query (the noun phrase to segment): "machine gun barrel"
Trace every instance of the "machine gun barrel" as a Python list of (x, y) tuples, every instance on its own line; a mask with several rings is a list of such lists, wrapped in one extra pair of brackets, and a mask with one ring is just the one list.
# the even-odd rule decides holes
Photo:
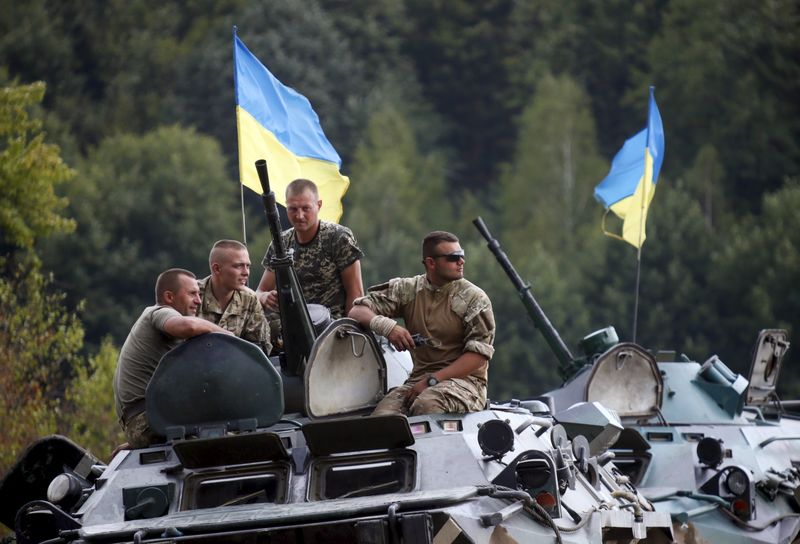
[(255, 162), (255, 166), (259, 177), (263, 192), (261, 196), (272, 238), (275, 255), (278, 259), (282, 259), (286, 257), (286, 249), (283, 245), (283, 241), (281, 236), (280, 221), (274, 192), (270, 188), (266, 159), (260, 159)]
[(273, 255), (270, 259), (269, 265), (275, 272), (276, 289), (278, 297), (282, 337), (284, 342), (281, 366), (283, 373), (288, 376), (302, 376), (316, 336), (300, 284), (293, 266), (293, 259), (284, 246), (281, 234), (280, 222), (274, 193), (270, 188), (266, 161), (260, 158), (255, 165), (263, 191), (262, 198), (272, 238)]
[(524, 282), (516, 271), (497, 240), (493, 238), (488, 228), (480, 216), (472, 222), (488, 243), (488, 247), (512, 282), (535, 325), (540, 331), (548, 344), (555, 354), (562, 368), (568, 367), (574, 364), (575, 360), (568, 348), (531, 293), (530, 284)]

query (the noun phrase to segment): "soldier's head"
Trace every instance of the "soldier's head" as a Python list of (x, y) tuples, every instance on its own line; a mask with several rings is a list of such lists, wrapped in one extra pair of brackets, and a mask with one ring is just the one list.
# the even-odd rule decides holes
[(244, 289), (247, 285), (251, 264), (247, 247), (239, 241), (233, 240), (219, 240), (213, 246), (209, 255), (209, 265), (212, 277), (212, 283), (215, 288), (227, 291)]
[(422, 246), (423, 263), (425, 267), (428, 280), (435, 285), (442, 285), (450, 281), (463, 278), (465, 258), (464, 252), (459, 243), (459, 239), (454, 234), (444, 231), (433, 231), (424, 238)]
[(155, 291), (157, 303), (172, 307), (184, 316), (195, 315), (197, 308), (201, 302), (197, 280), (193, 273), (184, 269), (174, 268), (162, 272), (157, 278)]
[(301, 240), (306, 241), (315, 235), (319, 224), (318, 214), (322, 204), (317, 187), (312, 181), (305, 179), (296, 179), (289, 184), (286, 189), (286, 203), (287, 217)]

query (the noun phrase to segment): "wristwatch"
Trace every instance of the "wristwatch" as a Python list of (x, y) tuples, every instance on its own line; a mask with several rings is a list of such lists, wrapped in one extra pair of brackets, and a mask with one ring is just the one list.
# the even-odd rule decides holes
[(435, 376), (431, 374), (428, 378), (427, 381), (427, 385), (430, 387), (437, 385), (439, 381)]

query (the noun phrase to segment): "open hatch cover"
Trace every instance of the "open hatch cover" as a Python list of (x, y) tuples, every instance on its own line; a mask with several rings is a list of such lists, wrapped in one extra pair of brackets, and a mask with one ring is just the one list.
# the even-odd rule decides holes
[(203, 429), (240, 430), (244, 427), (250, 429), (267, 427), (282, 418), (284, 405), (282, 381), (278, 372), (256, 345), (236, 337), (218, 333), (209, 333), (190, 339), (163, 356), (147, 388), (146, 395), (146, 410), (150, 427), (161, 436), (175, 436), (175, 429), (183, 428), (186, 434), (196, 434), (203, 436)]
[(406, 416), (393, 414), (387, 415), (360, 417), (352, 417), (308, 422), (303, 427), (303, 432), (310, 452), (315, 456), (319, 456), (360, 451), (404, 448), (415, 443)]

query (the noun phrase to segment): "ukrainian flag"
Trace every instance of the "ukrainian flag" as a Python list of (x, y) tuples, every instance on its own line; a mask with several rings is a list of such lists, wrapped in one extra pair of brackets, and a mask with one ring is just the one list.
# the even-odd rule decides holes
[(308, 178), (317, 185), (323, 205), (319, 215), (321, 219), (338, 222), (342, 214), (341, 200), (349, 185), (349, 179), (340, 173), (341, 159), (324, 134), (318, 117), (305, 97), (280, 82), (246, 47), (236, 34), (234, 27), (234, 46), (235, 84), (240, 180), (243, 185), (260, 194), (262, 190), (254, 164), (257, 159), (266, 159), (271, 187), (280, 203), (285, 205), (285, 188), (293, 179)]
[[(622, 148), (613, 159), (609, 174), (595, 188), (595, 198), (604, 205), (607, 214), (609, 209), (624, 221), (621, 239), (640, 249), (646, 238), (645, 227), (649, 205), (652, 200), (663, 161), (665, 145), (663, 125), (657, 105), (654, 98), (654, 88), (650, 86), (648, 122), (646, 128), (625, 142)], [(621, 238), (606, 231), (604, 226), (604, 233), (614, 237)]]

